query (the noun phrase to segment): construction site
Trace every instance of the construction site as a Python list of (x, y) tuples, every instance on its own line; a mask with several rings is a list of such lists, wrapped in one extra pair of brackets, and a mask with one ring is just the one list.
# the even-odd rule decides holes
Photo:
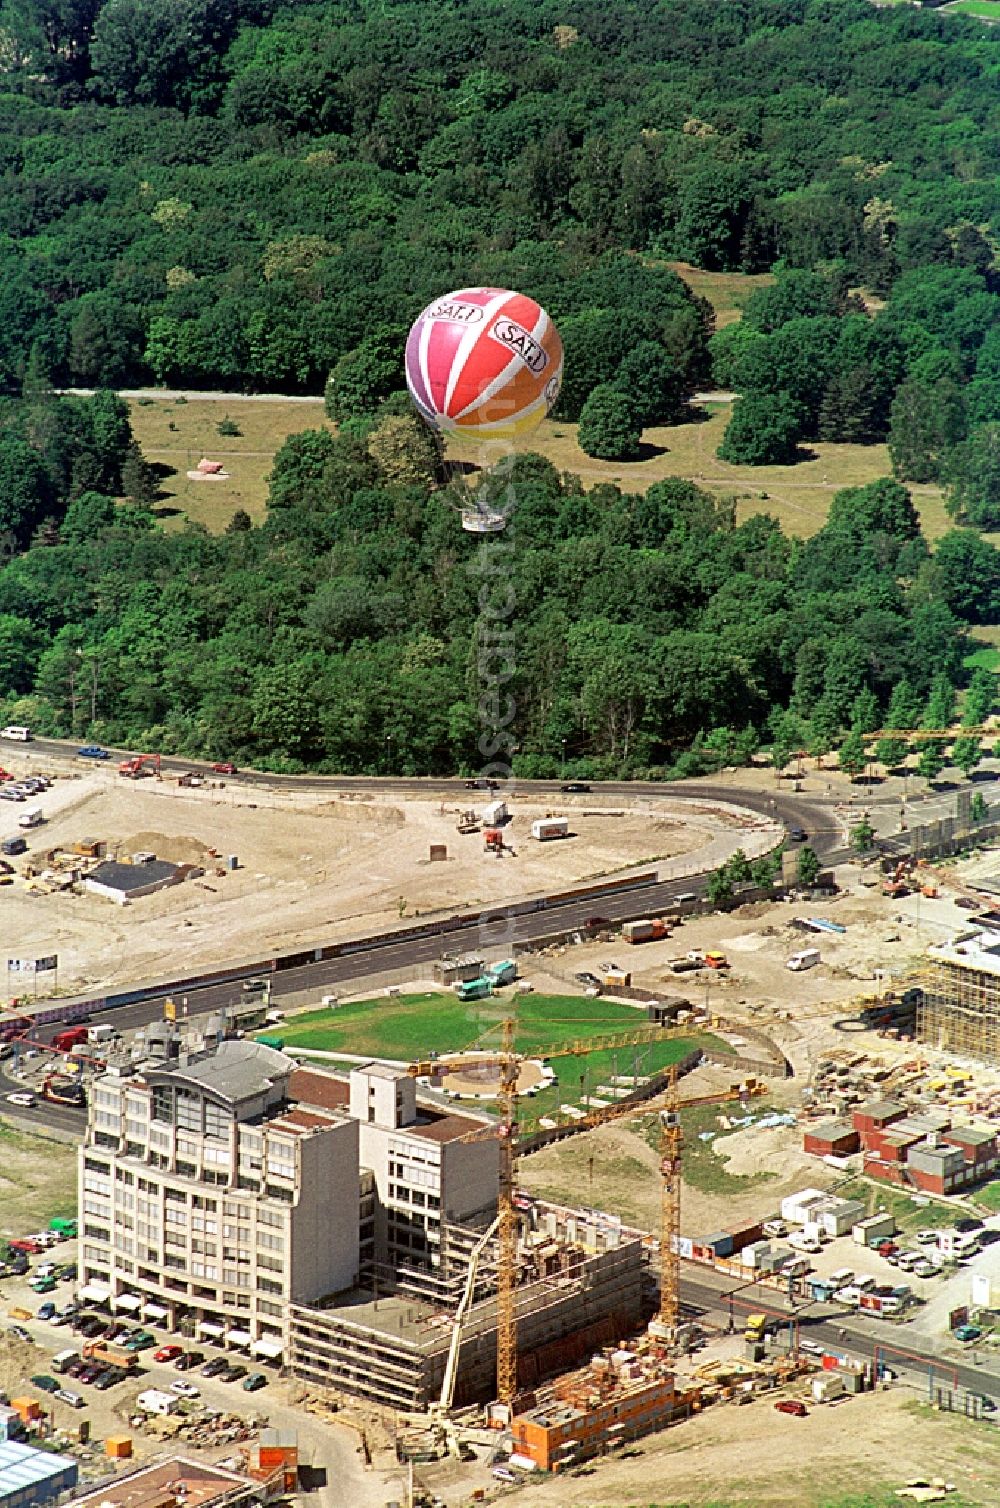
[[(246, 957), (386, 930), (418, 918), (500, 904), (635, 871), (654, 862), (682, 874), (722, 861), (739, 846), (754, 854), (773, 848), (778, 828), (735, 805), (681, 803), (654, 796), (624, 805), (567, 796), (563, 810), (571, 817), (564, 840), (532, 837), (533, 825), (546, 822), (549, 810), (542, 800), (525, 800), (502, 815), (489, 792), (444, 801), (427, 796), (279, 789), (214, 773), (166, 772), (154, 754), (121, 761), (121, 769), (86, 761), (19, 757), (51, 774), (51, 787), (39, 796), (38, 822), (5, 860), (4, 922), (24, 955), (58, 953), (63, 991), (122, 985), (172, 973), (182, 942), (187, 972)], [(19, 804), (0, 802), (0, 842), (21, 833)]]

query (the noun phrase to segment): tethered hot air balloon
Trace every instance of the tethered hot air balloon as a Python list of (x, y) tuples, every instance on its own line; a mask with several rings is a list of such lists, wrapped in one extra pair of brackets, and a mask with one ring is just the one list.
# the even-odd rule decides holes
[[(563, 356), (561, 337), (546, 312), (531, 297), (507, 290), (480, 287), (455, 291), (429, 304), (414, 322), (407, 339), (405, 361), (407, 386), (420, 415), (439, 433), (493, 440), (511, 439), (527, 434), (538, 425), (556, 403), (561, 383)], [(506, 515), (496, 509), (463, 508), (463, 527), (473, 532), (495, 532), (505, 527)]]

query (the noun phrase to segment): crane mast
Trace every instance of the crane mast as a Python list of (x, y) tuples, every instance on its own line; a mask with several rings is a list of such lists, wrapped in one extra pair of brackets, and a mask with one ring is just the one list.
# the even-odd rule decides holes
[(499, 1152), (497, 1327), (497, 1396), (500, 1403), (509, 1407), (512, 1415), (517, 1392), (518, 1377), (516, 1296), (517, 1276), (517, 1218), (513, 1200), (515, 1179), (517, 1126), (516, 1098), (519, 1061), (514, 1052), (515, 1021), (508, 1017), (503, 1020), (498, 1101), (501, 1113)]

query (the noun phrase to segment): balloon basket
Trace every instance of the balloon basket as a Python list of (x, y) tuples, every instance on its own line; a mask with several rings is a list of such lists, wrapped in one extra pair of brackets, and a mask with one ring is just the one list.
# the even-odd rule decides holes
[(475, 534), (490, 534), (502, 532), (505, 528), (508, 520), (505, 514), (494, 511), (471, 509), (462, 509), (461, 522), (464, 531)]

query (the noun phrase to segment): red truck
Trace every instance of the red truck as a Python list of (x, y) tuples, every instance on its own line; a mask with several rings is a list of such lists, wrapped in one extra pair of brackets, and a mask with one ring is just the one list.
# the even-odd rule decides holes
[(74, 1027), (62, 1030), (53, 1036), (52, 1045), (55, 1050), (61, 1052), (69, 1052), (78, 1047), (87, 1043), (88, 1039), (88, 1027), (79, 1025)]

